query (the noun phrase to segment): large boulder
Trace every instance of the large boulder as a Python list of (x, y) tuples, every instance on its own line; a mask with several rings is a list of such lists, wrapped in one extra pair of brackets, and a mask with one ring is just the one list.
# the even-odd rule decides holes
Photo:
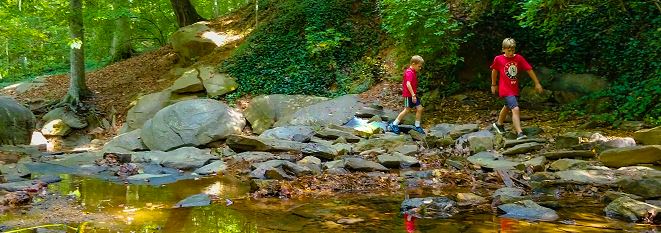
[(131, 131), (133, 130), (142, 128), (144, 123), (148, 120), (152, 118), (156, 113), (168, 105), (171, 94), (169, 91), (164, 91), (146, 95), (139, 98), (134, 106), (130, 108), (127, 114), (126, 119), (127, 127), (127, 131)]
[(635, 141), (639, 142), (644, 145), (661, 145), (661, 126), (660, 126), (650, 129), (646, 129), (640, 130), (635, 132), (633, 136), (635, 140)]
[(144, 144), (141, 139), (141, 131), (142, 130), (138, 129), (133, 131), (116, 136), (104, 145), (103, 150), (104, 152), (115, 153), (129, 153), (133, 151), (137, 151), (148, 150), (148, 148)]
[(169, 152), (157, 151), (134, 152), (131, 156), (131, 161), (135, 163), (147, 163), (158, 164), (166, 167), (186, 170), (199, 168), (205, 165), (208, 161), (217, 158), (211, 154), (209, 149), (200, 149), (192, 147), (184, 147)]
[(621, 167), (638, 164), (645, 163), (653, 163), (661, 161), (661, 145), (652, 145), (648, 146), (638, 146), (618, 148), (607, 150), (600, 154), (599, 159), (604, 165), (611, 167)]
[(216, 100), (206, 99), (198, 99), (184, 101), (171, 105), (161, 110), (150, 120), (146, 122), (142, 130), (141, 135), (143, 141), (147, 147), (153, 150), (160, 150), (165, 151), (184, 146), (194, 146), (203, 145), (210, 142), (223, 139), (232, 134), (240, 133), (245, 125), (245, 120), (242, 114), (230, 108), (225, 104)]
[(30, 144), (32, 133), (35, 127), (35, 117), (31, 111), (14, 100), (8, 97), (0, 96), (0, 145), (13, 145)]
[(603, 78), (590, 74), (564, 74), (553, 81), (549, 89), (554, 91), (554, 97), (558, 102), (563, 104), (572, 102), (581, 97), (586, 95), (606, 89), (608, 86), (608, 82)]
[(657, 217), (649, 220), (661, 220), (661, 215), (651, 214), (652, 213), (657, 213), (661, 212), (661, 207), (656, 206), (643, 202), (638, 201), (628, 197), (620, 197), (609, 204), (604, 210), (607, 216), (612, 217), (620, 218), (628, 220), (632, 222), (637, 222), (643, 219), (652, 216)]
[(172, 34), (171, 39), (171, 43), (174, 51), (186, 61), (190, 61), (200, 57), (202, 57), (210, 53), (222, 44), (217, 44), (210, 35), (213, 34), (218, 34), (211, 29), (211, 28), (207, 26), (208, 22), (198, 22), (191, 25), (181, 28)]
[(288, 120), (284, 119), (276, 122), (275, 126), (290, 125), (343, 125), (352, 119), (356, 111), (366, 106), (362, 103), (357, 95), (346, 95), (334, 99), (311, 105), (301, 108), (292, 114), (292, 118)]
[(250, 105), (245, 109), (244, 113), (246, 118), (251, 125), (254, 133), (260, 134), (270, 128), (278, 121), (288, 121), (293, 113), (303, 107), (315, 104), (327, 100), (325, 97), (320, 97), (300, 95), (285, 95), (278, 94), (272, 95), (259, 96), (252, 99)]

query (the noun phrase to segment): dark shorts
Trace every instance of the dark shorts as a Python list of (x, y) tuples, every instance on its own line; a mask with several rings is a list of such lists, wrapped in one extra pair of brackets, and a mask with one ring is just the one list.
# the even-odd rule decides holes
[(418, 97), (416, 97), (416, 102), (414, 103), (412, 99), (412, 97), (404, 97), (404, 107), (407, 108), (414, 108), (418, 106), (421, 106), (420, 98)]
[(518, 96), (507, 96), (503, 98), (506, 106), (510, 109), (511, 109), (515, 108), (519, 106), (518, 103)]

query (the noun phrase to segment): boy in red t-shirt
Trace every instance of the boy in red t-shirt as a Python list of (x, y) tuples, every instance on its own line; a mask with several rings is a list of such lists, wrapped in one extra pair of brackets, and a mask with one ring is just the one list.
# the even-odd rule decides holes
[(402, 95), (404, 98), (404, 110), (401, 111), (397, 117), (389, 126), (391, 131), (397, 134), (400, 132), (398, 125), (401, 121), (412, 108), (416, 108), (416, 113), (415, 130), (420, 133), (424, 134), (424, 131), (421, 127), (421, 119), (423, 108), (420, 102), (419, 96), (417, 96), (417, 86), (418, 82), (417, 77), (417, 72), (423, 67), (424, 61), (422, 57), (418, 55), (416, 55), (411, 58), (409, 67), (404, 72), (403, 76), (402, 89), (403, 87)]
[[(542, 93), (543, 89), (539, 81), (530, 64), (520, 55), (514, 53), (516, 45), (515, 39), (510, 38), (503, 39), (502, 47), (503, 55), (496, 56), (491, 67), (491, 78), (492, 82), (491, 87), (491, 92), (495, 95), (497, 91), (500, 98), (505, 99), (505, 105), (501, 110), (497, 122), (492, 124), (495, 130), (499, 133), (505, 132), (503, 125), (505, 119), (510, 109), (512, 113), (512, 122), (517, 134), (517, 140), (523, 139), (527, 137), (522, 131), (520, 121), (520, 112), (518, 102), (519, 91), (517, 74), (519, 70), (525, 70), (534, 82), (536, 91)], [(497, 78), (499, 74), (500, 79)]]

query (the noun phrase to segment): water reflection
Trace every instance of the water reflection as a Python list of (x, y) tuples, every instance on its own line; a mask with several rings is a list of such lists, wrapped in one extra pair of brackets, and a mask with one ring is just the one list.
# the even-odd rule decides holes
[[(475, 214), (467, 213), (444, 220), (418, 219), (399, 213), (399, 208), (405, 195), (344, 197), (330, 199), (286, 200), (276, 199), (262, 199), (256, 200), (248, 198), (248, 187), (235, 180), (225, 177), (215, 177), (196, 180), (187, 180), (164, 186), (134, 185), (126, 185), (110, 183), (104, 181), (63, 175), (63, 182), (50, 186), (51, 191), (66, 195), (79, 189), (81, 202), (89, 212), (102, 212), (114, 217), (116, 222), (91, 224), (101, 232), (105, 231), (114, 232), (185, 232), (189, 233), (202, 232), (479, 232), (527, 233), (544, 232), (619, 232), (623, 230), (633, 232), (643, 232), (647, 230), (656, 230), (654, 226), (630, 224), (605, 218), (602, 213), (603, 203), (587, 203), (571, 204), (572, 208), (564, 208), (557, 211), (561, 218), (558, 222), (529, 222), (497, 217), (491, 214)], [(211, 206), (190, 208), (170, 208), (185, 197), (201, 193), (206, 193), (216, 198)], [(234, 204), (228, 205), (226, 199), (232, 200)]]

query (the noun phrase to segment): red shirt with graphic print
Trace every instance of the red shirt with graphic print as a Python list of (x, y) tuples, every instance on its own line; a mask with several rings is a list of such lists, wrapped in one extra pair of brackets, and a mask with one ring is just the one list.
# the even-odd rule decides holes
[(519, 94), (518, 80), (517, 75), (520, 70), (527, 71), (532, 69), (532, 66), (527, 62), (523, 56), (516, 54), (512, 57), (507, 57), (503, 55), (499, 55), (495, 57), (493, 63), (490, 67), (495, 70), (499, 71), (498, 91), (500, 97), (513, 96), (518, 96)]
[[(409, 67), (405, 70), (403, 77), (402, 88), (403, 86), (402, 96), (405, 97), (412, 97), (412, 94), (416, 94), (417, 92), (417, 84), (418, 84), (416, 71), (413, 68)], [(411, 85), (412, 89), (414, 93), (409, 93), (408, 87), (406, 85), (407, 80), (408, 81), (409, 81)]]

